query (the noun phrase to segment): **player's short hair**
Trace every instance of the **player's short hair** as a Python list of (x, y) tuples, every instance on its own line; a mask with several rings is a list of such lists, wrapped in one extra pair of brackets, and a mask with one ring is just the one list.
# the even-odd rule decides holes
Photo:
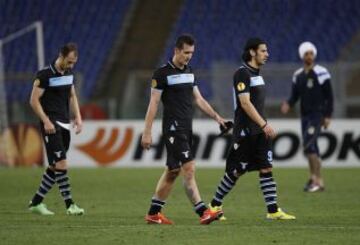
[(246, 62), (250, 61), (252, 57), (250, 53), (250, 50), (252, 50), (256, 51), (261, 44), (266, 44), (266, 42), (259, 38), (255, 37), (256, 38), (252, 38), (248, 39), (244, 48), (242, 56), (242, 59)]
[(185, 43), (186, 44), (191, 46), (195, 45), (195, 40), (192, 35), (188, 34), (183, 34), (179, 36), (176, 41), (175, 46), (175, 47), (179, 49), (183, 49)]
[(60, 54), (64, 57), (66, 57), (70, 54), (68, 53), (74, 52), (76, 57), (77, 55), (78, 57), (78, 48), (76, 43), (75, 43), (69, 42), (71, 43), (68, 43), (64, 45), (60, 48)]

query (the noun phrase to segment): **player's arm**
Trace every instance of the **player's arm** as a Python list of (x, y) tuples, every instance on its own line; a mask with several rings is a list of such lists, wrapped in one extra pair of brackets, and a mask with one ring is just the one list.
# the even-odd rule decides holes
[(55, 133), (55, 128), (53, 124), (45, 113), (40, 102), (41, 97), (44, 93), (45, 89), (41, 87), (40, 86), (40, 81), (41, 80), (37, 79), (34, 81), (33, 88), (31, 93), (30, 102), (30, 106), (31, 106), (33, 110), (40, 119), (43, 122), (45, 131), (47, 134), (51, 134)]
[(75, 117), (74, 123), (73, 127), (76, 129), (75, 133), (78, 134), (82, 131), (82, 125), (83, 125), (78, 100), (75, 89), (75, 88), (74, 84), (71, 88), (70, 99), (70, 107)]
[(240, 103), (241, 107), (250, 118), (253, 121), (263, 130), (267, 137), (271, 137), (271, 138), (275, 137), (275, 132), (273, 129), (267, 122), (258, 112), (255, 107), (252, 103), (250, 99), (250, 77), (248, 73), (243, 69), (240, 69), (235, 73), (234, 78), (234, 90)]
[(291, 91), (291, 94), (288, 100), (283, 102), (281, 106), (281, 111), (283, 114), (287, 114), (289, 112), (290, 108), (294, 106), (298, 100), (299, 98), (299, 91), (298, 86), (296, 82), (296, 75), (294, 75), (293, 80)]
[(214, 110), (208, 102), (204, 99), (199, 90), (197, 86), (195, 86), (193, 90), (193, 91), (195, 102), (200, 109), (209, 116), (222, 125), (226, 128), (225, 124), (225, 120)]
[(147, 111), (145, 118), (145, 124), (142, 136), (141, 143), (143, 147), (143, 148), (148, 149), (150, 148), (152, 141), (152, 125), (157, 113), (162, 91), (157, 89), (151, 89), (151, 96)]
[(333, 93), (330, 79), (327, 79), (322, 85), (321, 87), (324, 95), (325, 100), (324, 105), (325, 103), (325, 110), (324, 114), (323, 125), (325, 129), (329, 127), (333, 110)]
[(267, 122), (258, 112), (252, 103), (250, 99), (250, 94), (248, 93), (242, 93), (238, 95), (238, 96), (242, 108), (250, 118), (253, 121), (262, 128), (262, 129), (267, 136), (271, 138), (275, 137), (275, 132), (274, 130)]

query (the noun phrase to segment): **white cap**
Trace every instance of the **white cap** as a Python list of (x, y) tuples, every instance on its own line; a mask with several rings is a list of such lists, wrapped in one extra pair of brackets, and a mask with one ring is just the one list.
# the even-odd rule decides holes
[(311, 51), (313, 52), (315, 57), (316, 57), (317, 53), (317, 50), (314, 44), (308, 41), (301, 43), (299, 47), (299, 55), (302, 60), (306, 52)]

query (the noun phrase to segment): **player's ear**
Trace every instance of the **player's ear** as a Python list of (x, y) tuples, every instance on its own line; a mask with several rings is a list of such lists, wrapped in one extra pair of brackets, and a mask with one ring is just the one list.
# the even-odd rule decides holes
[(62, 62), (65, 58), (65, 56), (63, 54), (59, 53), (59, 57), (61, 60)]
[(177, 54), (181, 53), (180, 52), (180, 49), (176, 47), (174, 49), (174, 53)]
[(255, 57), (256, 56), (256, 52), (252, 49), (250, 49), (250, 53), (251, 57)]

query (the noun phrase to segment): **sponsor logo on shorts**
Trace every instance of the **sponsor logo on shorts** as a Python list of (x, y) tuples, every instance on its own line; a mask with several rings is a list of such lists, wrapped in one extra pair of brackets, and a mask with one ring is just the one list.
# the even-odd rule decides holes
[(60, 159), (62, 152), (62, 151), (55, 151), (54, 153), (58, 159), (59, 157)]
[(246, 170), (246, 168), (248, 164), (249, 163), (240, 162), (241, 165), (243, 170)]
[(188, 158), (189, 156), (189, 151), (186, 151), (181, 153), (184, 154), (185, 158)]

